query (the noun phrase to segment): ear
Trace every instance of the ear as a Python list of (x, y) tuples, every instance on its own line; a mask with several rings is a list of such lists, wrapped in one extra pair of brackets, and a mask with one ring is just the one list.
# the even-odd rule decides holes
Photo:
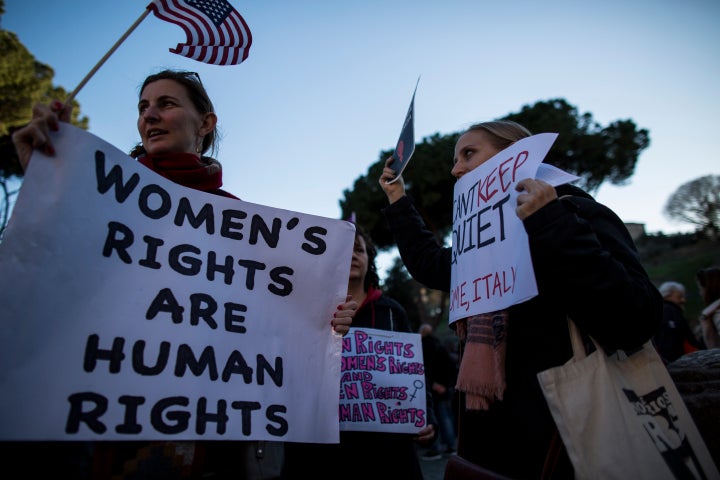
[(217, 122), (217, 117), (215, 113), (210, 112), (203, 115), (202, 122), (198, 132), (201, 137), (206, 135), (215, 129)]

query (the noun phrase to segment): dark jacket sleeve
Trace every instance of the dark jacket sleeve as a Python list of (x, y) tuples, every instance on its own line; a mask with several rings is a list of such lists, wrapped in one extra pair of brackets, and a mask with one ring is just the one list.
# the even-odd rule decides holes
[(607, 350), (634, 350), (652, 337), (662, 321), (662, 298), (641, 264), (633, 241), (624, 224), (612, 210), (590, 198), (573, 195), (558, 198), (525, 219), (524, 225), (527, 232), (540, 296), (548, 295), (561, 305), (582, 331), (595, 339)]
[(378, 303), (388, 307), (389, 315), (391, 316), (392, 320), (389, 326), (391, 330), (400, 332), (413, 333), (407, 312), (403, 305), (394, 299), (384, 294), (378, 299)]
[(405, 196), (382, 210), (389, 228), (395, 239), (403, 263), (412, 277), (426, 287), (447, 292), (450, 290), (451, 267), (451, 248), (440, 245), (434, 235), (428, 228), (409, 197)]

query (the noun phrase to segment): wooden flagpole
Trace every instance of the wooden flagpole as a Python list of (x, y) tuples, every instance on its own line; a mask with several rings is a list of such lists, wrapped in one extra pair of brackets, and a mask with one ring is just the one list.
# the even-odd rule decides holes
[(151, 11), (147, 8), (144, 12), (134, 23), (118, 40), (93, 68), (85, 77), (70, 95), (66, 98), (65, 104), (69, 104), (71, 102), (81, 89), (104, 63), (114, 52), (120, 45), (132, 32), (145, 18)]

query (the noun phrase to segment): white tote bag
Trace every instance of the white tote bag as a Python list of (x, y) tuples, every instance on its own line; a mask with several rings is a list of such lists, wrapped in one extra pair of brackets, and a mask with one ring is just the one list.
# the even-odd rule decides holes
[(548, 404), (574, 468), (577, 479), (639, 479), (643, 480), (680, 479), (720, 480), (720, 474), (689, 412), (665, 366), (651, 343), (646, 343), (641, 350), (628, 356), (620, 352), (608, 356), (594, 340), (597, 350), (586, 356), (578, 328), (569, 320), (574, 357), (564, 365), (538, 373), (538, 378)]

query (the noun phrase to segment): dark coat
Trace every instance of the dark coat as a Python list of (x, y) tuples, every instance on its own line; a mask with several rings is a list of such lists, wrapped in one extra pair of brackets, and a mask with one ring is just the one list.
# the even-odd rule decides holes
[(669, 363), (676, 360), (686, 353), (685, 348), (685, 342), (697, 349), (705, 348), (693, 333), (685, 316), (681, 307), (677, 304), (667, 300), (663, 300), (663, 321), (661, 327), (653, 339), (656, 349), (665, 362)]
[(404, 307), (397, 301), (385, 295), (378, 289), (371, 288), (369, 292), (366, 300), (358, 309), (352, 320), (352, 327), (357, 328), (371, 328), (392, 331), (412, 333), (411, 327), (407, 313)]
[[(575, 186), (566, 185), (556, 188), (559, 197), (524, 220), (539, 294), (533, 298), (509, 308), (506, 359), (506, 389), (503, 400), (493, 404), (488, 411), (460, 412), (459, 451), (461, 456), (512, 478), (539, 478), (550, 441), (556, 429), (536, 377), (538, 372), (563, 364), (572, 357), (567, 321), (569, 315), (584, 333), (593, 336), (603, 347), (612, 351), (618, 349), (633, 350), (651, 338), (659, 326), (662, 316), (662, 298), (640, 263), (635, 246), (625, 226), (615, 213)], [(387, 207), (383, 211), (397, 244), (402, 260), (413, 278), (431, 288), (450, 291), (451, 249), (439, 245), (407, 196)], [(565, 456), (560, 468), (572, 470)]]
[[(449, 398), (452, 394), (451, 389), (453, 389), (457, 381), (458, 370), (458, 366), (448, 350), (442, 343), (438, 337), (433, 334), (422, 337), (423, 357), (425, 366), (426, 382), (429, 389), (433, 383), (441, 384), (448, 390), (444, 396)], [(439, 399), (443, 397), (433, 392), (433, 399)]]

